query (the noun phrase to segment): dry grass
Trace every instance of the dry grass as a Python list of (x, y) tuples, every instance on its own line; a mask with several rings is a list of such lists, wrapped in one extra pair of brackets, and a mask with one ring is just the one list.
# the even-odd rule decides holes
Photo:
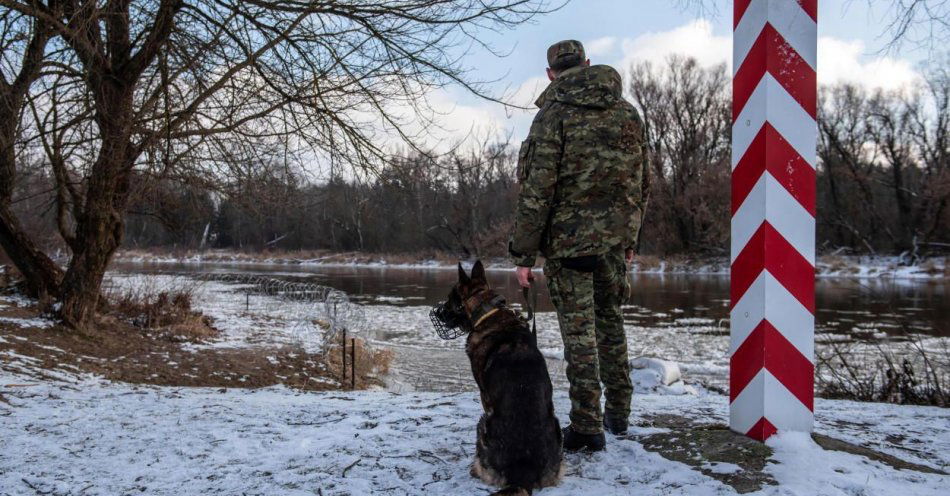
[(197, 283), (182, 282), (171, 287), (159, 287), (148, 278), (145, 283), (131, 287), (116, 287), (108, 289), (105, 293), (107, 301), (107, 310), (100, 320), (99, 325), (108, 325), (113, 318), (124, 321), (137, 328), (175, 342), (199, 342), (215, 336), (219, 332), (213, 327), (211, 319), (193, 308), (193, 300), (198, 287)]
[(638, 266), (640, 270), (654, 270), (659, 268), (662, 262), (662, 261), (659, 257), (651, 255), (638, 255), (635, 259), (635, 264)]
[(828, 271), (841, 274), (856, 273), (859, 267), (845, 258), (831, 255), (832, 256), (824, 256), (820, 258), (820, 262), (826, 265)]

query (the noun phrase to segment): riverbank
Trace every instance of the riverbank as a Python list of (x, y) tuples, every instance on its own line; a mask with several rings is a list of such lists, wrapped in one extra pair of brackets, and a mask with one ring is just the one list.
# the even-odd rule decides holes
[[(114, 261), (124, 263), (159, 264), (179, 264), (280, 265), (373, 268), (432, 269), (453, 269), (458, 259), (447, 253), (432, 253), (415, 255), (399, 254), (378, 254), (354, 252), (340, 253), (317, 251), (252, 253), (227, 250), (208, 250), (200, 252), (185, 252), (124, 250), (117, 253)], [(913, 265), (907, 264), (897, 256), (851, 256), (827, 255), (818, 257), (816, 276), (827, 278), (880, 278), (934, 280), (950, 280), (950, 257), (937, 257), (923, 260)], [(729, 275), (729, 261), (725, 258), (705, 258), (640, 256), (636, 259), (630, 270), (636, 273), (658, 274)], [(503, 258), (487, 258), (482, 260), (490, 270), (506, 270), (511, 268), (510, 260)]]
[[(80, 331), (67, 329), (51, 316), (44, 314), (36, 301), (18, 294), (15, 287), (0, 288), (0, 370), (37, 380), (61, 378), (74, 374), (92, 374), (107, 380), (133, 384), (179, 387), (211, 387), (216, 388), (284, 386), (302, 390), (320, 391), (381, 386), (389, 356), (366, 349), (363, 339), (350, 348), (363, 366), (356, 368), (356, 378), (342, 379), (340, 355), (338, 346), (325, 344), (326, 333), (311, 332), (315, 324), (305, 330), (300, 315), (286, 302), (268, 302), (267, 308), (261, 308), (256, 297), (254, 307), (246, 308), (244, 298), (237, 298), (234, 285), (180, 278), (108, 275), (104, 287), (110, 301), (87, 329)], [(172, 318), (156, 307), (187, 299), (187, 315)], [(143, 303), (134, 307), (111, 296), (133, 294)]]

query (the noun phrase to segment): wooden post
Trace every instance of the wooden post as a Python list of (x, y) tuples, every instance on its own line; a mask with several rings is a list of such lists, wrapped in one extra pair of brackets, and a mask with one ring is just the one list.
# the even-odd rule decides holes
[(345, 383), (346, 375), (347, 356), (346, 353), (346, 337), (347, 333), (345, 327), (342, 330), (341, 354), (342, 352), (342, 365), (341, 386)]
[(351, 389), (356, 389), (356, 349), (355, 338), (351, 338), (351, 382)]

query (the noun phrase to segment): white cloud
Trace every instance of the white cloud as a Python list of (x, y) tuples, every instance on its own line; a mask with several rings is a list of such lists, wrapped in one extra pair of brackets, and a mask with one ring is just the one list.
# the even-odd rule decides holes
[(626, 38), (622, 42), (623, 57), (616, 65), (619, 70), (627, 70), (635, 61), (649, 61), (660, 65), (674, 54), (683, 55), (695, 58), (701, 65), (710, 66), (724, 62), (728, 63), (731, 58), (731, 36), (718, 36), (713, 33), (712, 22), (701, 19), (692, 21), (682, 26), (666, 31), (646, 33), (633, 39)]
[(857, 40), (847, 41), (829, 37), (821, 37), (818, 41), (818, 78), (819, 84), (851, 83), (871, 89), (893, 90), (915, 83), (920, 79), (920, 75), (907, 60), (897, 59), (890, 57), (877, 57), (862, 61), (865, 48), (864, 42)]
[(550, 81), (545, 77), (540, 76), (533, 77), (523, 82), (515, 91), (510, 98), (512, 104), (533, 109), (535, 100), (548, 85)]
[[(859, 40), (846, 40), (825, 36), (818, 39), (818, 84), (831, 84), (848, 82), (874, 89), (893, 90), (919, 81), (920, 75), (907, 60), (885, 56), (867, 57), (865, 43)], [(731, 34), (720, 36), (714, 34), (712, 24), (705, 20), (696, 20), (667, 31), (647, 33), (632, 39), (628, 38), (622, 40), (623, 56), (615, 65), (619, 69), (628, 69), (633, 62), (644, 60), (662, 64), (670, 55), (679, 54), (694, 57), (703, 65), (710, 66), (725, 62), (731, 71), (732, 47)]]
[[(662, 65), (669, 56), (676, 54), (694, 57), (704, 66), (711, 66), (725, 62), (731, 71), (732, 45), (731, 33), (724, 35), (715, 35), (712, 23), (706, 20), (695, 20), (666, 31), (649, 32), (633, 38), (603, 37), (584, 43), (589, 56), (598, 58), (592, 63), (607, 63), (622, 71), (628, 70), (632, 63), (643, 60)], [(501, 105), (490, 102), (478, 102), (467, 105), (455, 105), (447, 92), (440, 91), (433, 95), (432, 105), (446, 114), (436, 119), (445, 130), (435, 133), (441, 135), (426, 142), (445, 143), (463, 138), (474, 130), (478, 132), (490, 129), (500, 135), (506, 130), (512, 130), (514, 144), (526, 135), (535, 110), (533, 102), (549, 82), (540, 74), (524, 81), (507, 95), (509, 101), (516, 105), (528, 107), (529, 111), (505, 110)], [(864, 43), (858, 40), (844, 40), (832, 37), (821, 37), (818, 41), (818, 84), (850, 82), (872, 89), (892, 90), (919, 81), (920, 75), (907, 60), (886, 56), (871, 57), (867, 55)]]
[(583, 43), (584, 45), (585, 51), (588, 58), (593, 57), (601, 57), (606, 56), (613, 52), (618, 40), (616, 37), (609, 36), (603, 37)]

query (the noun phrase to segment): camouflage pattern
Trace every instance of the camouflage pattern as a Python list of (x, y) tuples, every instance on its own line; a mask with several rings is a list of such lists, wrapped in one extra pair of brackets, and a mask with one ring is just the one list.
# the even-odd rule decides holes
[(544, 268), (552, 300), (557, 310), (567, 364), (566, 374), (570, 384), (571, 411), (570, 416), (572, 429), (583, 434), (597, 434), (603, 431), (603, 420), (600, 403), (602, 382), (606, 398), (605, 408), (612, 414), (626, 418), (630, 412), (632, 389), (621, 305), (629, 296), (630, 286), (622, 251), (616, 250), (597, 257), (597, 265), (592, 273), (565, 268), (561, 259), (547, 259)]
[(521, 145), (518, 166), (521, 189), (517, 207), (515, 227), (510, 250), (519, 266), (533, 266), (539, 252), (549, 259), (602, 254), (617, 247), (632, 248), (635, 244), (644, 207), (645, 151), (644, 126), (635, 108), (622, 98), (621, 78), (617, 71), (606, 65), (572, 67), (560, 73), (535, 102), (540, 108), (535, 118), (528, 137)]

